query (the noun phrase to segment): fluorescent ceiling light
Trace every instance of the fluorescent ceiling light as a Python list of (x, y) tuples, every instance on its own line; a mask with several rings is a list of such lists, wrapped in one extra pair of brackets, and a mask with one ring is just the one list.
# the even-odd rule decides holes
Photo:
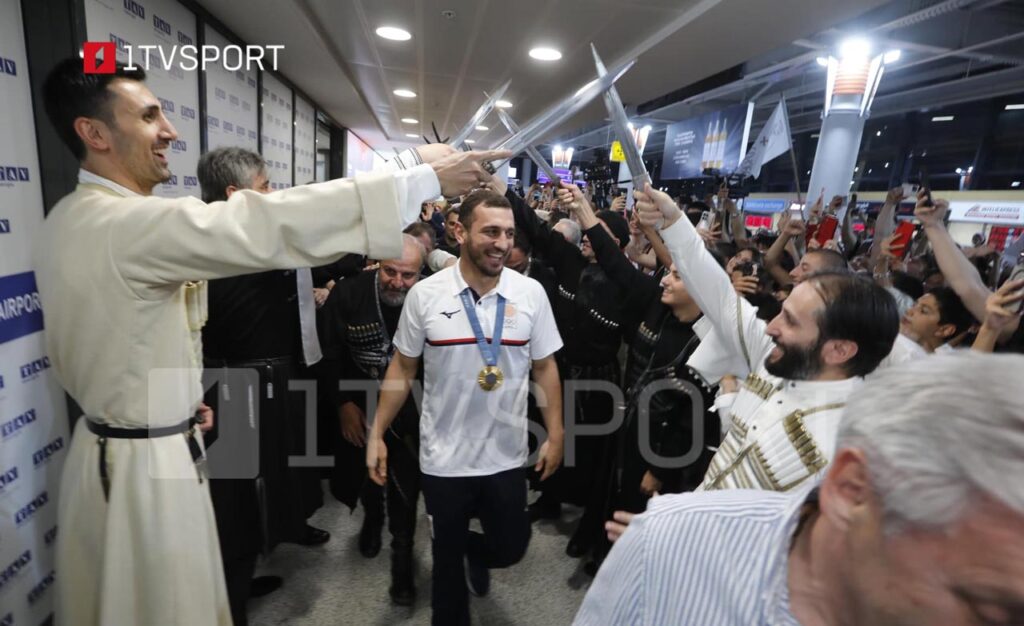
[(1015, 188), (1020, 187), (1021, 183), (1020, 181), (1012, 181), (1011, 183), (1011, 187)]
[(496, 107), (501, 108), (510, 108), (514, 105), (512, 103), (506, 100), (498, 100), (495, 104)]
[(406, 133), (406, 137), (413, 138), (420, 138), (419, 135), (412, 133)]
[(410, 90), (406, 89), (397, 89), (393, 91), (394, 95), (404, 98), (416, 98), (416, 93)]
[(537, 47), (529, 50), (529, 56), (537, 60), (544, 61), (555, 61), (562, 58), (562, 53), (556, 49), (547, 47)]
[(475, 140), (470, 139), (466, 139), (465, 142), (467, 144), (474, 144), (476, 143)]
[(400, 121), (404, 123), (415, 124), (419, 122), (415, 118), (411, 118), (407, 117), (408, 118), (402, 118)]
[(935, 116), (931, 118), (931, 122), (938, 122), (953, 121), (955, 116), (950, 115), (948, 116)]
[(406, 41), (411, 39), (411, 34), (407, 31), (397, 27), (387, 26), (383, 26), (376, 29), (376, 34), (385, 39), (397, 41)]
[(1004, 110), (1024, 110), (1024, 103), (1020, 103), (1022, 104), (1009, 104), (1005, 106)]
[(482, 125), (477, 125), (475, 128), (476, 130), (481, 131), (488, 131), (489, 129), (489, 127)]

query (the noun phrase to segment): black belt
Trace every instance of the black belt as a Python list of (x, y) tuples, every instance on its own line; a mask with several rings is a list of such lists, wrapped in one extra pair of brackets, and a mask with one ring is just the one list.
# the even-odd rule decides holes
[[(105, 500), (109, 501), (110, 480), (107, 467), (106, 452), (107, 439), (146, 439), (159, 438), (181, 434), (185, 436), (193, 461), (197, 465), (205, 460), (205, 455), (195, 438), (195, 426), (200, 422), (197, 418), (193, 417), (171, 426), (152, 428), (129, 428), (117, 427), (99, 423), (87, 417), (85, 419), (87, 428), (98, 437), (97, 442), (100, 448), (99, 461), (99, 474), (104, 493)], [(198, 472), (200, 484), (202, 481), (202, 471)]]

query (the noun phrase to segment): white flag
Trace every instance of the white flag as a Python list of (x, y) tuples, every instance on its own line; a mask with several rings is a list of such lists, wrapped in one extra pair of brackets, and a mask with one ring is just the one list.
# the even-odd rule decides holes
[(785, 100), (781, 99), (736, 171), (758, 178), (763, 164), (788, 151), (792, 145)]

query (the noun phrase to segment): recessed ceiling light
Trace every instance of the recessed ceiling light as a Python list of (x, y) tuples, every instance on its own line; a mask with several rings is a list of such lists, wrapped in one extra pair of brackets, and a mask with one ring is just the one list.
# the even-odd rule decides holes
[(411, 34), (407, 31), (398, 27), (388, 26), (383, 26), (376, 29), (376, 34), (383, 38), (396, 41), (406, 41), (411, 39)]
[(406, 89), (397, 89), (393, 91), (394, 95), (404, 98), (412, 98), (416, 97), (416, 93), (410, 90)]
[(935, 116), (931, 118), (931, 122), (943, 122), (950, 121), (954, 120), (954, 116), (950, 115), (951, 116)]
[(1024, 109), (1024, 104), (1009, 104), (1005, 106), (1004, 110), (1020, 110)]
[(467, 144), (474, 144), (476, 143), (475, 140), (470, 139), (466, 139), (465, 142)]
[(495, 104), (496, 107), (501, 108), (510, 108), (514, 105), (510, 102), (505, 100), (498, 100)]
[(405, 123), (414, 124), (419, 123), (417, 122), (419, 121), (414, 118), (406, 117), (408, 118), (401, 118), (401, 122)]
[(1011, 187), (1015, 188), (1020, 187), (1021, 183), (1020, 181), (1012, 181), (1011, 183)]
[(562, 58), (562, 53), (554, 48), (544, 47), (537, 47), (529, 50), (529, 56), (537, 60), (546, 61), (555, 61)]
[(489, 127), (483, 125), (479, 125), (475, 127), (476, 130), (481, 131), (488, 131), (489, 129)]
[(419, 135), (412, 133), (406, 133), (406, 137), (413, 138), (420, 138)]

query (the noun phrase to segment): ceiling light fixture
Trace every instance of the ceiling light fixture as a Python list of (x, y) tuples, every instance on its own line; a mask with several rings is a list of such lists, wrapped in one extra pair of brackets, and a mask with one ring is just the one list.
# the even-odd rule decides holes
[(948, 116), (935, 116), (931, 118), (931, 122), (940, 122), (953, 121), (955, 116), (950, 115)]
[(464, 142), (464, 143), (469, 144), (474, 144), (476, 143), (475, 140), (470, 139), (466, 139)]
[(841, 42), (839, 49), (839, 53), (840, 57), (849, 59), (854, 58), (868, 58), (871, 52), (871, 42), (862, 37), (851, 37)]
[(534, 59), (542, 61), (556, 61), (562, 58), (562, 53), (556, 49), (548, 47), (537, 47), (529, 50), (529, 56)]
[(818, 65), (823, 67), (827, 67), (829, 62), (827, 57), (821, 56), (820, 56), (816, 58), (816, 61)]
[(1010, 110), (1024, 110), (1024, 104), (1007, 104), (1004, 109), (1005, 110), (1009, 111)]
[(406, 133), (406, 137), (412, 138), (416, 138), (416, 139), (420, 138), (420, 136), (416, 134), (412, 133)]
[(513, 104), (510, 102), (506, 100), (498, 100), (495, 104), (496, 107), (501, 108), (512, 108)]
[(411, 39), (411, 34), (407, 31), (398, 27), (388, 26), (383, 26), (376, 29), (376, 34), (385, 39), (396, 41), (406, 41)]
[(410, 90), (406, 89), (397, 89), (393, 91), (394, 95), (404, 98), (416, 98), (416, 93)]
[(488, 131), (489, 129), (489, 127), (482, 125), (477, 125), (475, 128), (476, 130), (481, 131)]
[(419, 121), (414, 118), (409, 117), (405, 118), (401, 118), (401, 122), (406, 123), (413, 124), (417, 124), (418, 122)]

